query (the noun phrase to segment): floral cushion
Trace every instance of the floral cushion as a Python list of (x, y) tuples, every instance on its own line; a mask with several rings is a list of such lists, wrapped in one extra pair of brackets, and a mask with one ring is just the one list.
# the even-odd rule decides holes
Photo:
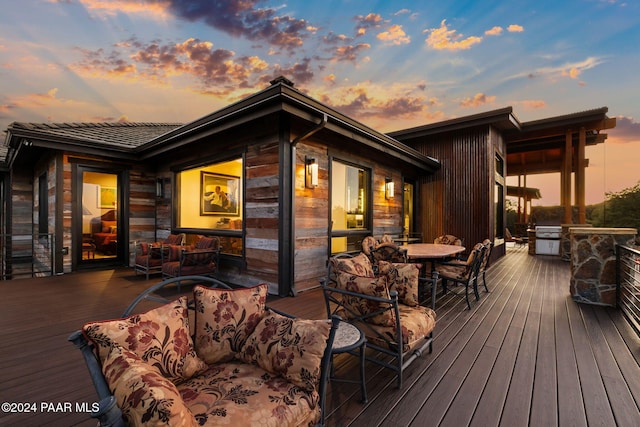
[(406, 248), (401, 247), (396, 244), (392, 242), (380, 243), (371, 253), (372, 261), (377, 265), (382, 260), (390, 262), (401, 263), (406, 262)]
[(371, 254), (371, 250), (376, 248), (378, 244), (378, 241), (372, 236), (368, 236), (363, 239), (362, 244), (362, 250), (367, 256)]
[(155, 368), (144, 361), (134, 353), (114, 344), (108, 354), (102, 368), (109, 387), (115, 397), (120, 408), (129, 425), (136, 426), (194, 426), (198, 425), (190, 410), (185, 406), (176, 386)]
[(418, 295), (419, 285), (419, 276), (422, 265), (410, 263), (393, 263), (384, 261), (380, 261), (378, 266), (380, 275), (386, 275), (388, 280), (389, 289), (397, 291), (399, 301), (404, 304), (414, 307), (420, 304)]
[(134, 353), (147, 363), (157, 368), (161, 374), (175, 383), (189, 378), (208, 367), (196, 354), (190, 334), (187, 307), (187, 298), (183, 297), (177, 300), (142, 314), (136, 314), (126, 318), (120, 319), (87, 323), (83, 327), (83, 331), (89, 340), (95, 343), (100, 359), (103, 364), (114, 343)]
[(361, 253), (356, 256), (351, 258), (331, 258), (332, 267), (334, 272), (343, 272), (365, 277), (374, 277), (373, 267), (370, 260), (364, 253)]
[[(399, 304), (400, 321), (402, 336), (403, 352), (406, 352), (413, 348), (420, 340), (428, 336), (433, 330), (436, 324), (436, 313), (430, 308), (422, 306), (410, 307), (406, 305)], [(361, 330), (366, 334), (367, 342), (381, 347), (393, 349), (394, 342), (396, 344), (396, 330), (394, 326), (389, 326), (373, 325), (369, 323), (360, 325)]]
[(263, 316), (265, 307), (268, 288), (267, 283), (250, 288), (244, 288), (232, 290), (196, 286), (194, 290), (195, 314), (195, 345), (198, 355), (208, 364), (232, 360), (237, 352), (241, 350), (248, 336), (252, 333)]
[(441, 277), (456, 280), (466, 280), (471, 272), (470, 270), (476, 255), (476, 250), (483, 244), (477, 243), (469, 255), (466, 261), (460, 260), (454, 260), (446, 264), (436, 264), (438, 273)]
[(329, 320), (311, 320), (295, 319), (283, 316), (267, 310), (267, 313), (249, 337), (237, 357), (245, 362), (254, 364), (275, 375), (280, 375), (287, 380), (305, 390), (311, 392), (317, 388), (321, 374), (321, 363), (331, 326)]
[[(387, 276), (371, 277), (364, 277), (342, 272), (338, 272), (337, 279), (337, 288), (376, 297), (390, 299)], [(356, 296), (346, 295), (342, 295), (342, 303), (344, 307), (348, 309), (345, 315), (349, 319), (371, 314), (385, 308), (390, 307), (389, 303), (380, 302)], [(395, 316), (393, 310), (386, 310), (381, 313), (375, 315), (368, 318), (369, 322), (386, 326), (391, 326), (395, 324)]]
[(443, 235), (434, 239), (434, 243), (438, 244), (453, 245), (462, 246), (462, 242), (461, 239), (457, 238), (456, 236), (450, 235)]
[(316, 391), (308, 392), (277, 375), (272, 374), (256, 365), (234, 361), (213, 365), (205, 372), (177, 386), (185, 404), (201, 426), (259, 426), (270, 427), (303, 426), (315, 426), (320, 417), (319, 395)]

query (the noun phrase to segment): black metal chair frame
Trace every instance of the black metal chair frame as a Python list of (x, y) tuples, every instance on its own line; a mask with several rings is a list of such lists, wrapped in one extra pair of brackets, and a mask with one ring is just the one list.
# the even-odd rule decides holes
[[(349, 319), (342, 319), (362, 329), (366, 336), (374, 336), (385, 342), (386, 346), (379, 346), (367, 339), (367, 348), (383, 354), (393, 358), (390, 362), (385, 359), (375, 357), (370, 353), (366, 356), (367, 360), (394, 371), (397, 376), (397, 387), (402, 388), (402, 375), (404, 370), (427, 350), (432, 353), (433, 332), (423, 338), (423, 342), (416, 345), (407, 352), (403, 352), (402, 328), (400, 322), (399, 302), (396, 291), (391, 291), (389, 299), (354, 292), (338, 288), (336, 278), (330, 261), (328, 261), (327, 270), (327, 277), (321, 281), (328, 318), (334, 316), (342, 309), (348, 314)], [(392, 341), (370, 326), (368, 319), (388, 311), (394, 312), (396, 338)], [(352, 296), (376, 303), (381, 307), (379, 310), (363, 315), (354, 312), (350, 307), (343, 304), (342, 296)], [(348, 253), (334, 255), (334, 258), (349, 258), (355, 255)]]
[[(447, 284), (450, 281), (464, 286), (464, 296), (460, 293), (452, 291), (454, 293), (465, 297), (466, 302), (468, 309), (471, 309), (469, 298), (469, 286), (472, 286), (476, 301), (480, 299), (477, 287), (477, 279), (482, 261), (487, 248), (485, 245), (481, 245), (472, 251), (474, 255), (472, 262), (468, 267), (468, 272), (464, 277), (460, 278), (449, 277), (439, 272), (439, 276), (442, 282), (443, 294), (448, 293)], [(438, 265), (446, 265), (458, 267), (464, 267), (464, 264), (454, 261), (452, 262), (438, 262)]]
[(477, 280), (481, 273), (482, 276), (482, 280), (486, 293), (490, 292), (487, 286), (486, 279), (486, 271), (490, 266), (491, 260), (491, 256), (494, 246), (494, 241), (488, 241), (485, 245), (485, 252), (483, 258), (479, 268), (479, 273), (476, 277), (476, 282), (474, 283), (476, 295), (478, 295), (478, 285)]
[[(117, 406), (117, 402), (111, 391), (102, 371), (102, 368), (93, 344), (89, 342), (82, 332), (78, 330), (69, 336), (68, 341), (72, 342), (81, 352), (99, 399), (99, 410), (90, 413), (91, 417), (98, 420), (100, 426), (119, 427), (126, 427), (121, 409)], [(147, 300), (164, 304), (168, 303), (172, 300), (154, 294), (159, 290), (165, 287), (170, 286), (177, 282), (188, 282), (205, 285), (212, 288), (232, 289), (229, 285), (219, 280), (205, 276), (184, 276), (170, 278), (150, 287), (137, 296), (124, 311), (121, 317), (129, 317), (137, 305), (143, 300)], [(331, 372), (332, 356), (332, 348), (336, 330), (341, 319), (337, 316), (331, 316), (332, 325), (325, 350), (322, 358), (319, 391), (321, 414), (321, 418), (317, 426), (324, 426), (326, 411), (326, 390)], [(294, 316), (267, 306), (267, 308), (279, 314), (292, 318)], [(190, 310), (194, 309), (194, 300), (189, 300), (188, 306)]]

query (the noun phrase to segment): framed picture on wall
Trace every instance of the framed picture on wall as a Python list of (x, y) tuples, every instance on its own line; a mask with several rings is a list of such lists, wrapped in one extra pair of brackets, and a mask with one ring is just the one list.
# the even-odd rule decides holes
[(202, 171), (201, 174), (201, 182), (200, 215), (239, 216), (238, 196), (240, 179), (236, 176), (218, 174)]
[(116, 205), (117, 197), (117, 187), (112, 187), (100, 186), (99, 189), (99, 208), (108, 208), (115, 209)]

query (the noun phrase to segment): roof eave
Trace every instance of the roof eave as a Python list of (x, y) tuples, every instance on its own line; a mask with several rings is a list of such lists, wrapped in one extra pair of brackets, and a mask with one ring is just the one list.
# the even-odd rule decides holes
[(401, 130), (390, 132), (387, 134), (394, 138), (404, 139), (421, 137), (477, 127), (478, 126), (491, 125), (505, 131), (510, 130), (520, 130), (521, 125), (518, 119), (513, 113), (513, 108), (509, 106), (504, 108), (490, 111), (468, 116), (461, 117), (430, 124)]
[(385, 134), (376, 131), (350, 118), (296, 90), (289, 86), (279, 83), (242, 100), (163, 135), (138, 148), (138, 151), (143, 158), (150, 158), (187, 144), (206, 135), (212, 134), (279, 111), (284, 111), (313, 122), (327, 116), (327, 129), (352, 137), (359, 135), (355, 139), (361, 143), (390, 154), (431, 174), (440, 168), (440, 161), (424, 155)]

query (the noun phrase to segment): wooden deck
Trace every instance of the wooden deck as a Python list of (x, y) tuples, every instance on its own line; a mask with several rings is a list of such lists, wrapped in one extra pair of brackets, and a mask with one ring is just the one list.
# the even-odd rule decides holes
[[(390, 373), (373, 365), (367, 365), (368, 405), (361, 404), (358, 385), (335, 383), (329, 389), (327, 426), (465, 426), (503, 426), (603, 425), (638, 426), (640, 421), (640, 340), (617, 310), (576, 304), (569, 297), (569, 265), (555, 257), (529, 256), (525, 247), (510, 247), (506, 256), (493, 265), (487, 274), (490, 293), (481, 292), (481, 300), (467, 310), (462, 298), (444, 296), (437, 303), (438, 323), (435, 331), (434, 350), (416, 361), (406, 370), (402, 389), (398, 389)], [(112, 271), (85, 272), (47, 278), (1, 282), (0, 327), (0, 402), (36, 403), (37, 414), (9, 414), (0, 412), (0, 425), (96, 425), (86, 414), (76, 412), (76, 403), (93, 403), (96, 397), (80, 353), (65, 339), (86, 321), (117, 317), (138, 293), (158, 280), (134, 275), (131, 268)], [(312, 289), (293, 298), (274, 298), (270, 305), (302, 317), (321, 318), (325, 316), (321, 293)], [(342, 355), (336, 358), (336, 375), (356, 378), (355, 357)], [(41, 403), (62, 404), (60, 413), (42, 411)], [(64, 402), (71, 402), (72, 412), (64, 408)]]

